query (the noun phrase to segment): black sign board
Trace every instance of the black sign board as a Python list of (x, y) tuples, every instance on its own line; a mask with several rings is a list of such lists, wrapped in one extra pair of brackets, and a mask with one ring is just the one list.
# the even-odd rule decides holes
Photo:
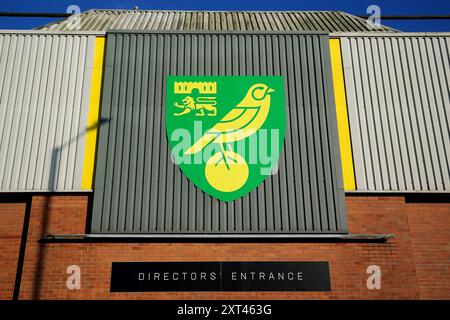
[(113, 262), (112, 267), (110, 292), (145, 292), (178, 291), (330, 291), (330, 279), (328, 262)]

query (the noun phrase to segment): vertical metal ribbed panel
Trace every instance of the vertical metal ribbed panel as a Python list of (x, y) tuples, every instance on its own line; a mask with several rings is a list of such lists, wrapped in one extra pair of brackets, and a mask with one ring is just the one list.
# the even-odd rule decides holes
[(176, 30), (203, 31), (222, 30), (227, 31), (231, 30), (250, 31), (314, 31), (337, 32), (366, 31), (377, 32), (394, 32), (398, 30), (382, 25), (374, 27), (369, 26), (366, 20), (344, 12), (336, 11), (169, 11), (147, 10), (99, 10), (93, 9), (60, 21), (53, 22), (40, 28), (45, 30), (80, 31), (137, 30)]
[[(101, 117), (110, 121), (100, 127), (94, 193), (92, 233), (269, 233), (346, 232), (346, 219), (330, 65), (328, 36), (316, 34), (292, 34), (132, 33), (107, 33), (105, 69), (102, 97)], [(249, 194), (232, 202), (221, 202), (196, 188), (170, 159), (165, 126), (165, 108), (166, 78), (170, 75), (284, 75), (287, 120), (285, 145), (280, 160), (278, 174), (269, 177)]]
[(450, 191), (450, 104), (449, 100), (450, 84), (450, 35), (424, 35), (405, 34), (397, 36), (368, 36), (358, 35), (341, 38), (341, 42), (348, 107), (357, 190), (368, 191)]
[(23, 191), (27, 190), (44, 191), (80, 190), (83, 166), (84, 141), (89, 103), (92, 61), (95, 36), (59, 34), (31, 33), (0, 33), (0, 191)]

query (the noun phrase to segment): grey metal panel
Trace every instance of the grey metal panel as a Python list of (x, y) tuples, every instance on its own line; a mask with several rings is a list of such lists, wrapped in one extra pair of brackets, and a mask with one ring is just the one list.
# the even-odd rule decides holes
[(450, 34), (404, 34), (392, 36), (384, 35), (374, 36), (362, 35), (340, 36), (341, 42), (352, 145), (356, 179), (356, 189), (360, 191), (427, 191), (450, 192), (450, 104), (449, 100), (450, 88), (450, 69), (449, 65), (450, 53)]
[(81, 181), (87, 120), (91, 83), (92, 65), (95, 36), (62, 34), (58, 35), (39, 32), (29, 32), (9, 33), (1, 32), (0, 37), (0, 191), (74, 191), (81, 190)]
[(382, 25), (375, 28), (369, 27), (366, 20), (344, 12), (336, 11), (164, 11), (142, 10), (95, 10), (87, 10), (78, 16), (79, 28), (73, 22), (74, 17), (48, 24), (39, 28), (44, 30), (79, 31), (103, 31), (119, 29), (124, 30), (187, 30), (191, 31), (198, 30), (222, 30), (229, 31), (234, 30), (251, 31), (315, 31), (338, 32), (366, 31), (375, 32), (396, 32), (397, 30)]
[[(327, 35), (311, 34), (197, 33), (140, 33), (112, 32), (107, 34), (104, 81), (102, 96), (101, 117), (110, 120), (100, 128), (96, 168), (91, 231), (95, 233), (340, 233), (346, 232), (347, 228), (331, 73)], [(284, 76), (287, 114), (286, 124), (287, 128), (284, 148), (280, 158), (278, 174), (270, 176), (252, 192), (232, 202), (226, 203), (211, 197), (195, 187), (172, 161), (165, 128), (165, 89), (167, 75), (280, 75)]]

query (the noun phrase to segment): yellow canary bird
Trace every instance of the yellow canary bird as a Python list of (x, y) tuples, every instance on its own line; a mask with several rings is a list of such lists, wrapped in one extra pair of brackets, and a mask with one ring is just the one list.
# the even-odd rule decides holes
[(184, 153), (187, 155), (197, 153), (211, 143), (224, 143), (237, 141), (245, 138), (253, 134), (264, 124), (270, 109), (270, 93), (275, 91), (264, 84), (259, 83), (251, 86), (243, 100), (210, 129)]

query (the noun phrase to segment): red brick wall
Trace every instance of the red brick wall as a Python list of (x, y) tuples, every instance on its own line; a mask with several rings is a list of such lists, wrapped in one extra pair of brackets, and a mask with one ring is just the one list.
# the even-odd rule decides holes
[(14, 199), (14, 201), (9, 200), (3, 196), (0, 200), (0, 282), (0, 299), (12, 299), (13, 295), (16, 276), (17, 266), (22, 233), (22, 229), (26, 207), (26, 199)]
[[(20, 299), (116, 299), (120, 298), (145, 299), (177, 298), (182, 299), (260, 299), (302, 299), (306, 298), (345, 299), (427, 299), (431, 298), (450, 299), (450, 277), (449, 270), (450, 248), (450, 205), (446, 203), (406, 203), (403, 196), (347, 196), (349, 227), (350, 233), (392, 233), (397, 237), (385, 243), (38, 243), (42, 234), (72, 234), (85, 233), (88, 197), (84, 195), (60, 195), (47, 198), (43, 196), (33, 196), (26, 254), (20, 294)], [(332, 292), (253, 292), (231, 293), (212, 292), (202, 293), (109, 293), (111, 261), (224, 261), (228, 260), (243, 261), (259, 260), (280, 261), (330, 261)], [(382, 273), (381, 290), (368, 290), (366, 286), (366, 267), (373, 264), (380, 265)], [(66, 289), (67, 267), (74, 264), (81, 268), (81, 290), (70, 290)]]
[(409, 224), (409, 230), (416, 269), (416, 276), (419, 288), (421, 298), (431, 299), (450, 298), (450, 215), (449, 204), (445, 205), (439, 204), (419, 204), (408, 204), (406, 208)]

